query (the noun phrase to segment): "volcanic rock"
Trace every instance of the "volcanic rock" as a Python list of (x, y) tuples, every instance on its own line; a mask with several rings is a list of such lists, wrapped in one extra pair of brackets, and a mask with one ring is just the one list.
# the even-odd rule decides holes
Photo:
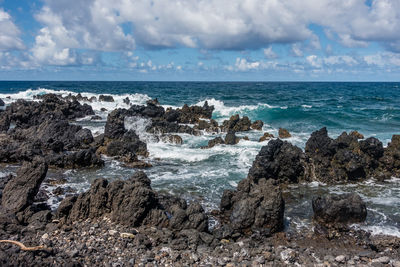
[(255, 231), (261, 232), (267, 235), (283, 230), (284, 202), (280, 188), (274, 184), (274, 180), (261, 179), (254, 184), (248, 177), (240, 182), (236, 191), (225, 190), (222, 197), (220, 206), (223, 218), (223, 224), (230, 228), (235, 232), (243, 234), (250, 234)]
[(161, 137), (161, 140), (164, 142), (175, 144), (181, 145), (182, 143), (183, 145), (183, 138), (178, 135), (165, 135)]
[(274, 135), (267, 132), (266, 131), (262, 137), (260, 137), (259, 142), (261, 142), (274, 138)]
[(12, 103), (7, 107), (5, 112), (7, 113), (11, 122), (15, 123), (16, 128), (20, 127), (23, 128), (27, 128), (34, 125), (38, 125), (47, 120), (70, 120), (84, 117), (90, 115), (94, 115), (94, 112), (91, 106), (86, 104), (81, 105), (77, 100), (73, 101), (66, 101), (54, 94), (47, 94), (39, 97), (42, 101), (37, 102), (33, 101), (18, 100)]
[(288, 130), (287, 130), (283, 128), (279, 128), (279, 133), (278, 131), (279, 138), (285, 139), (286, 138), (290, 138), (291, 136), (291, 135)]
[(99, 101), (106, 102), (114, 102), (114, 98), (110, 95), (100, 95), (99, 97)]
[(261, 178), (277, 180), (280, 183), (296, 183), (302, 180), (309, 180), (308, 162), (305, 155), (300, 148), (294, 146), (288, 142), (277, 139), (269, 142), (267, 146), (262, 147), (249, 171), (248, 178), (256, 183)]
[(221, 144), (225, 144), (225, 142), (221, 137), (217, 137), (213, 139), (208, 141), (208, 146), (202, 147), (203, 149), (207, 148), (211, 148), (215, 146), (216, 145)]
[(225, 137), (224, 143), (228, 145), (233, 145), (237, 144), (240, 140), (241, 139), (236, 136), (234, 131), (229, 131)]
[(257, 120), (255, 121), (251, 124), (250, 128), (255, 130), (259, 130), (261, 131), (264, 124), (261, 120)]
[(33, 203), (34, 198), (38, 192), (41, 184), (44, 179), (45, 179), (47, 171), (47, 164), (42, 160), (44, 159), (36, 158), (31, 162), (25, 162), (19, 170), (18, 169), (17, 175), (10, 180), (5, 187), (3, 191), (2, 202), (2, 206), (8, 210), (15, 213), (23, 210)]
[(230, 131), (238, 132), (243, 131), (248, 131), (250, 130), (251, 122), (247, 116), (245, 116), (242, 118), (237, 114), (238, 115), (231, 116), (229, 120), (225, 120), (221, 126), (221, 130), (229, 132)]
[(150, 184), (151, 182), (143, 172), (137, 172), (129, 179), (125, 181), (118, 180), (110, 183), (104, 179), (98, 179), (94, 181), (89, 191), (81, 194), (77, 197), (69, 197), (62, 201), (57, 212), (58, 217), (64, 222), (68, 223), (79, 220), (84, 220), (88, 218), (98, 218), (106, 215), (110, 217), (112, 221), (119, 223), (122, 225), (133, 226), (147, 225), (165, 227), (170, 227), (174, 229), (195, 229), (199, 231), (206, 231), (208, 228), (208, 220), (201, 206), (197, 204), (192, 204), (187, 207), (185, 201), (171, 197), (167, 197), (159, 198), (156, 192), (151, 189)]
[(328, 228), (341, 228), (352, 223), (357, 223), (362, 222), (366, 219), (367, 213), (366, 205), (359, 195), (355, 193), (349, 193), (351, 194), (336, 195), (330, 194), (313, 198), (312, 203), (314, 214), (314, 221)]

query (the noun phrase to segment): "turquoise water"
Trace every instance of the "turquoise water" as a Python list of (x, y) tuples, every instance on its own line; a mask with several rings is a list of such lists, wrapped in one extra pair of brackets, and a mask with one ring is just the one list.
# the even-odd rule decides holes
[[(357, 130), (367, 137), (374, 136), (380, 139), (386, 145), (394, 133), (400, 134), (400, 83), (236, 83), (150, 82), (0, 82), (0, 97), (8, 104), (19, 98), (32, 99), (34, 95), (54, 92), (63, 94), (80, 93), (84, 96), (97, 96), (101, 94), (112, 94), (116, 102), (110, 103), (99, 102), (89, 103), (104, 120), (92, 122), (87, 118), (74, 122), (92, 130), (94, 135), (102, 134), (108, 112), (118, 107), (129, 108), (122, 100), (128, 96), (133, 104), (143, 104), (151, 98), (157, 98), (164, 107), (179, 107), (186, 103), (190, 105), (201, 105), (206, 101), (215, 106), (214, 117), (219, 123), (235, 114), (246, 115), (252, 120), (260, 119), (264, 121), (263, 132), (255, 131), (239, 134), (250, 137), (249, 141), (242, 141), (234, 146), (219, 146), (205, 150), (199, 148), (216, 136), (205, 133), (201, 136), (182, 135), (184, 145), (173, 145), (155, 141), (152, 137), (144, 132), (146, 120), (136, 118), (127, 122), (125, 126), (136, 130), (140, 137), (147, 142), (150, 155), (148, 159), (154, 167), (146, 170), (154, 188), (201, 202), (207, 210), (218, 208), (220, 198), (224, 189), (234, 188), (241, 179), (245, 178), (254, 159), (261, 147), (267, 143), (258, 143), (259, 138), (266, 130), (276, 136), (278, 127), (287, 128), (293, 135), (287, 140), (302, 148), (312, 132), (326, 126), (331, 136), (334, 137), (345, 131)], [(287, 204), (286, 214), (288, 229), (297, 229), (310, 226), (311, 195), (329, 192), (341, 193), (355, 190), (368, 202), (369, 212), (366, 224), (359, 226), (376, 233), (383, 232), (400, 236), (400, 215), (398, 208), (400, 201), (400, 181), (394, 177), (391, 181), (380, 183), (372, 180), (357, 184), (341, 186), (328, 186), (315, 183), (295, 186), (286, 192)], [(127, 168), (117, 161), (106, 158), (106, 167), (98, 170), (70, 170), (62, 173), (69, 181), (69, 185), (81, 191), (86, 190), (95, 178), (122, 179), (129, 177), (135, 170)], [(53, 196), (51, 204), (57, 205), (58, 200)], [(102, 107), (108, 108), (106, 112), (100, 111)]]

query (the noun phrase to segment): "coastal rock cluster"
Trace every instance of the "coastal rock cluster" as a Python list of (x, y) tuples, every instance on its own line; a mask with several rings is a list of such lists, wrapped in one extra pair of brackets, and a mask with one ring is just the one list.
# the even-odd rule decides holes
[[(148, 154), (146, 140), (135, 130), (139, 128), (157, 140), (179, 144), (183, 142), (179, 134), (201, 135), (203, 131), (211, 133), (226, 133), (225, 138), (217, 137), (209, 141), (205, 149), (219, 145), (236, 145), (241, 139), (235, 133), (262, 129), (263, 121), (252, 121), (245, 116), (234, 115), (220, 125), (212, 118), (214, 107), (205, 102), (203, 106), (185, 106), (177, 109), (164, 109), (155, 98), (142, 106), (132, 104), (129, 109), (118, 108), (108, 114), (104, 133), (94, 138), (91, 131), (73, 123), (72, 120), (95, 115), (90, 105), (78, 103), (82, 101), (92, 102), (97, 100), (70, 95), (65, 97), (49, 94), (38, 97), (38, 101), (19, 100), (8, 105), (4, 111), (0, 111), (0, 163), (23, 163), (15, 176), (0, 177), (0, 233), (3, 239), (18, 239), (32, 246), (39, 241), (45, 246), (23, 253), (7, 241), (0, 251), (0, 265), (64, 265), (69, 262), (74, 266), (94, 265), (102, 262), (113, 263), (113, 259), (105, 259), (100, 249), (130, 265), (154, 262), (158, 264), (179, 263), (184, 265), (199, 264), (219, 265), (238, 264), (315, 264), (317, 252), (326, 253), (330, 248), (311, 249), (308, 244), (294, 243), (283, 231), (285, 227), (285, 211), (284, 188), (289, 184), (317, 181), (331, 184), (353, 182), (373, 177), (383, 180), (400, 174), (400, 136), (396, 135), (385, 149), (381, 141), (373, 137), (367, 138), (356, 132), (342, 134), (335, 139), (329, 138), (326, 127), (314, 132), (306, 143), (305, 151), (281, 139), (290, 138), (291, 134), (285, 129), (280, 129), (278, 140), (266, 132), (262, 137), (263, 141), (271, 139), (258, 153), (245, 179), (240, 182), (235, 190), (225, 190), (220, 201), (220, 210), (207, 213), (199, 203), (153, 190), (146, 174), (140, 171), (124, 180), (111, 181), (96, 178), (88, 191), (65, 197), (54, 212), (45, 203), (34, 201), (39, 197), (39, 189), (45, 178), (49, 167), (64, 168), (99, 167), (105, 165), (101, 155), (113, 157), (130, 166), (145, 168), (152, 166), (144, 161)], [(361, 197), (354, 194), (314, 196), (312, 203), (315, 232), (308, 236), (298, 233), (295, 239), (303, 238), (316, 246), (334, 238), (340, 238), (338, 244), (343, 242), (352, 245), (351, 258), (339, 254), (327, 261), (338, 264), (361, 263), (363, 259), (354, 257), (362, 249), (375, 252), (367, 257), (383, 264), (396, 264), (394, 257), (400, 248), (398, 240), (372, 241), (366, 232), (358, 232), (352, 237), (339, 234), (351, 232), (350, 224), (363, 222), (367, 215), (367, 208)], [(101, 95), (97, 101), (114, 102), (113, 96)], [(212, 228), (208, 222), (212, 220), (216, 222)], [(64, 245), (60, 238), (68, 239)], [(111, 240), (114, 244), (102, 244)], [(140, 255), (132, 255), (132, 250)]]

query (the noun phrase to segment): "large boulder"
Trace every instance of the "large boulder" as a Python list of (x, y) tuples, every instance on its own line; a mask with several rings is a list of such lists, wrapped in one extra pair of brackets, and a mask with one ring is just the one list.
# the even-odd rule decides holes
[(261, 131), (264, 124), (263, 121), (259, 120), (257, 120), (253, 122), (250, 127), (252, 129)]
[(6, 209), (14, 213), (18, 212), (23, 210), (32, 204), (37, 193), (38, 193), (40, 186), (44, 179), (45, 179), (48, 167), (44, 160), (39, 158), (35, 158), (32, 162), (25, 162), (19, 170), (17, 171), (17, 175), (10, 180), (5, 187), (3, 191), (2, 202), (2, 206)]
[(1, 98), (0, 100), (0, 107), (5, 106), (5, 104), (3, 100)]
[(278, 135), (280, 136), (278, 137), (283, 139), (287, 138), (290, 138), (291, 136), (291, 135), (288, 130), (283, 128), (279, 128)]
[(122, 157), (129, 158), (133, 158), (137, 155), (147, 156), (147, 145), (139, 139), (138, 135), (132, 130), (128, 130), (120, 139), (113, 140), (107, 145), (106, 150), (106, 154), (109, 156), (117, 157), (124, 158)]
[(228, 145), (233, 145), (237, 144), (240, 140), (240, 138), (236, 136), (235, 132), (234, 131), (230, 131), (226, 134), (225, 138), (224, 143)]
[(99, 101), (104, 102), (114, 102), (114, 98), (110, 95), (100, 95), (99, 97)]
[(250, 120), (247, 116), (242, 117), (241, 119), (238, 114), (236, 115), (231, 116), (229, 120), (226, 120), (222, 123), (221, 128), (222, 131), (226, 131), (227, 132), (232, 131), (236, 132), (245, 131), (249, 131), (252, 124)]
[(89, 191), (83, 193), (76, 197), (68, 197), (61, 202), (56, 213), (63, 223), (70, 223), (79, 220), (84, 220), (88, 218), (99, 218), (103, 216), (108, 216), (113, 221), (123, 225), (132, 226), (149, 225), (163, 227), (168, 227), (179, 230), (184, 229), (195, 229), (201, 231), (207, 231), (208, 227), (208, 219), (200, 205), (194, 204), (187, 206), (185, 201), (177, 198), (164, 196), (160, 197), (150, 186), (151, 182), (144, 172), (137, 172), (129, 179), (125, 181), (118, 180), (110, 183), (104, 179), (98, 179), (94, 181)]
[(262, 147), (248, 173), (248, 178), (253, 181), (256, 182), (262, 178), (276, 180), (280, 183), (296, 183), (303, 180), (310, 180), (309, 166), (305, 155), (301, 149), (285, 141), (278, 139), (269, 141), (267, 146)]
[(107, 121), (105, 127), (104, 137), (112, 139), (117, 139), (122, 137), (127, 130), (125, 128), (125, 117), (130, 115), (129, 111), (125, 109), (115, 109), (115, 110), (108, 114)]
[(349, 225), (349, 224), (362, 222), (365, 221), (367, 214), (366, 204), (365, 203), (358, 194), (354, 193), (337, 195), (329, 194), (313, 198), (312, 203), (314, 214), (313, 218), (315, 222), (325, 227), (329, 228), (333, 228), (340, 229)]
[(222, 224), (227, 226), (235, 232), (243, 234), (250, 234), (254, 232), (261, 232), (267, 234), (271, 234), (277, 232), (282, 231), (284, 227), (284, 202), (280, 188), (275, 183), (273, 180), (260, 179), (257, 183), (254, 183), (247, 178), (241, 181), (236, 191), (226, 190), (224, 192), (221, 200), (220, 207), (222, 214)]

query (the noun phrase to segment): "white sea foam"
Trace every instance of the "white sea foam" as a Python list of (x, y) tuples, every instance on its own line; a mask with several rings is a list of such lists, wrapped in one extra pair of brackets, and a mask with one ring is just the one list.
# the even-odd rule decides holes
[[(96, 97), (97, 101), (90, 102), (86, 101), (81, 101), (81, 103), (85, 103), (90, 104), (95, 111), (99, 112), (103, 108), (108, 109), (106, 110), (111, 111), (117, 108), (129, 108), (131, 104), (144, 105), (147, 101), (151, 99), (148, 95), (144, 94), (103, 94), (113, 96), (114, 102), (108, 102), (98, 101), (98, 99), (101, 94), (82, 92), (81, 95), (90, 99), (92, 97)], [(30, 89), (16, 93), (10, 94), (0, 94), (0, 98), (3, 99), (6, 104), (9, 104), (19, 99), (34, 100), (35, 96), (47, 94), (52, 93), (61, 95), (64, 97), (70, 94), (75, 96), (79, 93), (63, 90), (53, 90), (45, 88), (39, 88), (37, 89)], [(124, 103), (124, 99), (129, 98), (130, 104)]]
[(133, 130), (138, 135), (141, 140), (150, 142), (154, 142), (154, 138), (150, 134), (146, 132), (147, 127), (151, 125), (151, 121), (150, 119), (138, 116), (134, 116), (132, 117), (126, 117), (124, 121), (124, 125), (125, 129), (129, 130)]
[(310, 109), (311, 107), (312, 109), (312, 105), (301, 105), (301, 107)]
[(235, 106), (226, 106), (224, 102), (220, 100), (217, 100), (213, 98), (209, 99), (207, 99), (203, 101), (201, 101), (195, 104), (197, 106), (203, 106), (206, 100), (210, 106), (213, 105), (215, 109), (214, 111), (217, 115), (225, 117), (228, 117), (235, 114), (239, 114), (241, 115), (245, 114), (250, 111), (256, 110), (262, 108), (277, 108), (277, 106), (272, 106), (268, 104), (262, 103), (260, 103), (256, 105), (242, 105), (234, 107)]
[(360, 229), (368, 232), (372, 234), (373, 235), (384, 235), (400, 237), (400, 229), (394, 226), (384, 225), (386, 226), (374, 225), (368, 225), (366, 226), (362, 225), (352, 225), (352, 227), (356, 229)]

